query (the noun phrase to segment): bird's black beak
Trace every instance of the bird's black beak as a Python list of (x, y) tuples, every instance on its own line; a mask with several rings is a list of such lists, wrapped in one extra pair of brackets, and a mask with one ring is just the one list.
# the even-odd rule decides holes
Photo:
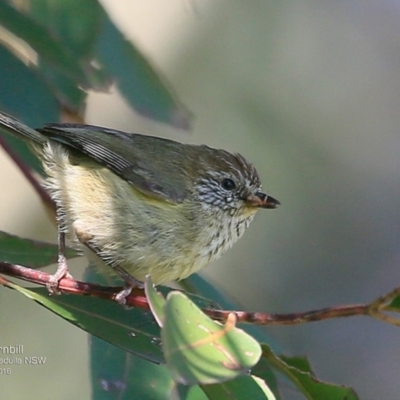
[(269, 209), (273, 209), (280, 205), (280, 202), (272, 197), (265, 194), (261, 192), (258, 192), (249, 196), (248, 196), (246, 200), (249, 205), (256, 207), (264, 208)]

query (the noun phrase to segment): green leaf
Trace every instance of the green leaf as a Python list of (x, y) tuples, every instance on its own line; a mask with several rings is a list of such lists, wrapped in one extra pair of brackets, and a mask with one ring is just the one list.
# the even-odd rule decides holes
[(160, 364), (164, 362), (160, 344), (161, 342), (158, 327), (150, 312), (135, 308), (128, 310), (113, 302), (86, 296), (61, 295), (55, 296), (49, 296), (47, 289), (43, 288), (28, 289), (14, 284), (8, 284), (9, 287), (18, 291), (76, 326), (101, 339), (152, 362)]
[[(33, 127), (43, 125), (45, 122), (58, 120), (60, 111), (59, 106), (56, 99), (42, 80), (40, 80), (37, 74), (18, 59), (8, 50), (0, 46), (0, 109), (17, 117), (23, 117), (24, 122)], [(41, 164), (25, 143), (19, 139), (0, 131), (0, 135), (17, 156), (23, 160), (27, 166), (37, 171), (42, 171)]]
[[(180, 282), (184, 289), (193, 293), (197, 293), (215, 302), (212, 308), (222, 308), (225, 310), (236, 310), (240, 308), (239, 306), (225, 296), (221, 290), (212, 285), (199, 275), (193, 274), (188, 278)], [(273, 391), (277, 399), (280, 399), (276, 378), (270, 366), (269, 362), (265, 359), (261, 358), (257, 364), (252, 370), (252, 373), (266, 381), (268, 385)], [(240, 324), (241, 328), (261, 343), (265, 342), (270, 344), (273, 340), (265, 331), (256, 326), (248, 324)], [(278, 347), (274, 342), (273, 349)]]
[(38, 67), (38, 72), (43, 78), (51, 89), (53, 94), (59, 103), (68, 110), (82, 116), (86, 105), (87, 92), (83, 91), (74, 80), (64, 74), (61, 73), (49, 64), (41, 60)]
[[(103, 11), (97, 0), (88, 0), (84, 1), (78, 0), (35, 0), (31, 5), (29, 12), (32, 17), (49, 31), (57, 41), (75, 57), (85, 68), (85, 72), (91, 88), (97, 90), (107, 90), (111, 84), (111, 78), (97, 66), (90, 62), (94, 56), (94, 48), (97, 38), (99, 27), (103, 18)], [(46, 79), (60, 103), (70, 110), (82, 115), (87, 95), (80, 87), (79, 83), (52, 66), (45, 58), (41, 57), (39, 64), (39, 73)]]
[[(155, 365), (152, 357), (151, 361), (140, 358), (98, 338), (92, 337), (90, 343), (91, 372), (92, 376), (92, 398), (98, 400), (109, 400), (117, 398), (121, 400), (136, 399), (153, 400), (164, 399), (168, 398), (168, 393), (175, 389), (175, 385), (168, 370), (165, 366)], [(100, 272), (91, 266), (85, 270), (84, 280), (109, 285), (117, 285), (117, 280), (111, 275), (100, 274)], [(155, 326), (151, 326), (152, 331), (150, 332), (151, 340), (156, 345), (156, 352), (160, 351), (160, 339), (158, 335), (153, 335)], [(149, 326), (145, 321), (149, 318), (149, 314), (145, 313), (141, 328), (146, 331)], [(127, 321), (132, 321), (131, 314), (126, 314)]]
[(96, 41), (99, 27), (103, 14), (103, 10), (97, 0), (62, 0), (36, 0), (30, 3), (29, 13), (32, 17), (49, 31), (57, 40), (64, 47), (73, 53), (77, 58), (88, 59), (92, 57), (94, 45)]
[(176, 400), (209, 400), (209, 398), (205, 393), (201, 387), (197, 385), (189, 386), (178, 384), (177, 383), (171, 394), (170, 398)]
[(250, 368), (256, 364), (260, 357), (261, 351), (259, 344), (253, 338), (234, 326), (234, 321), (229, 320), (224, 326), (208, 318), (187, 296), (180, 292), (174, 291), (169, 294), (164, 308), (165, 319), (161, 334), (165, 358), (172, 375), (176, 382), (188, 385), (200, 383), (207, 384), (222, 382), (236, 377), (247, 372)]
[[(15, 264), (20, 264), (29, 266), (33, 268), (39, 268), (57, 262), (58, 250), (58, 245), (29, 239), (22, 238), (0, 231), (0, 255), (1, 261), (4, 261)], [(67, 258), (71, 258), (79, 256), (78, 252), (72, 249), (67, 249), (66, 254)]]
[(273, 392), (276, 399), (280, 400), (281, 398), (279, 391), (278, 383), (275, 375), (268, 360), (262, 357), (261, 357), (258, 363), (253, 367), (251, 371), (253, 376), (260, 378), (265, 381), (271, 391)]
[(109, 400), (113, 399), (124, 400), (136, 399), (145, 400), (164, 400), (168, 398), (168, 394), (173, 389), (174, 385), (168, 370), (165, 366), (160, 366), (135, 356), (95, 337), (91, 337), (90, 344), (90, 354), (92, 385), (92, 398), (98, 400)]
[(296, 368), (301, 371), (309, 373), (313, 375), (313, 372), (310, 364), (308, 359), (305, 357), (293, 356), (295, 357), (289, 357), (282, 355), (281, 354), (280, 359), (288, 364), (293, 367)]
[[(150, 118), (186, 129), (190, 126), (191, 114), (179, 101), (164, 81), (137, 48), (127, 41), (111, 21), (98, 2), (94, 0), (81, 1), (75, 0), (38, 0), (32, 3), (29, 16), (20, 12), (6, 3), (0, 2), (0, 24), (31, 46), (39, 56), (39, 72), (53, 89), (60, 102), (76, 112), (80, 112), (85, 98), (83, 93), (79, 92), (78, 86), (106, 90), (112, 79), (131, 105), (140, 113)], [(99, 67), (98, 60), (105, 70)]]
[(267, 358), (272, 364), (277, 369), (289, 378), (305, 396), (308, 400), (344, 400), (358, 400), (358, 397), (353, 389), (346, 387), (320, 381), (313, 374), (307, 360), (301, 360), (298, 356), (292, 359), (288, 357), (277, 357), (267, 345), (262, 345), (263, 353), (263, 357)]
[(146, 297), (149, 303), (152, 312), (159, 326), (162, 327), (165, 319), (164, 307), (166, 302), (164, 296), (159, 292), (155, 288), (150, 276), (148, 275), (145, 282), (145, 289)]
[(30, 46), (44, 59), (58, 69), (83, 85), (87, 86), (88, 82), (84, 68), (80, 65), (75, 56), (64, 47), (54, 40), (53, 35), (42, 26), (33, 20), (27, 15), (20, 12), (6, 2), (0, 2), (0, 24), (16, 36), (25, 41)]
[(398, 296), (394, 298), (388, 306), (389, 308), (394, 309), (390, 311), (395, 311), (400, 312), (400, 296)]
[(134, 45), (125, 39), (121, 33), (114, 25), (104, 12), (104, 18), (99, 34), (96, 52), (101, 63), (115, 79), (115, 83), (122, 94), (137, 112), (149, 118), (170, 124), (175, 127), (185, 129), (189, 128), (191, 120), (191, 114), (179, 101), (161, 77), (159, 72), (155, 72), (155, 69)]
[(248, 375), (250, 376), (241, 376), (235, 379), (221, 383), (206, 385), (195, 385), (193, 386), (177, 385), (170, 398), (182, 400), (249, 400), (276, 400), (273, 394), (264, 381), (256, 377)]
[(207, 395), (208, 399), (213, 400), (249, 400), (247, 399), (256, 400), (276, 400), (275, 396), (262, 379), (252, 376), (241, 376), (233, 380), (227, 382), (211, 385), (202, 385), (201, 387)]

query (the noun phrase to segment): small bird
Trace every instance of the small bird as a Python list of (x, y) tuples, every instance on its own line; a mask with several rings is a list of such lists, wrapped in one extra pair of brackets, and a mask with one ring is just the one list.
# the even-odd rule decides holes
[(203, 145), (191, 145), (155, 137), (123, 132), (96, 126), (71, 124), (49, 124), (40, 129), (34, 130), (4, 113), (0, 113), (0, 129), (24, 139), (32, 145), (34, 150), (42, 161), (47, 176), (45, 186), (56, 205), (59, 234), (59, 268), (53, 276), (52, 286), (54, 290), (60, 279), (69, 274), (64, 254), (66, 234), (77, 247), (83, 247), (90, 261), (101, 267), (106, 266), (120, 275), (127, 284), (127, 290), (121, 297), (126, 296), (132, 287), (142, 281), (149, 273), (155, 284), (163, 284), (172, 280), (180, 280), (199, 270), (217, 258), (240, 238), (249, 225), (258, 209), (273, 209), (279, 204), (277, 200), (261, 192), (261, 182), (256, 169), (243, 156)]

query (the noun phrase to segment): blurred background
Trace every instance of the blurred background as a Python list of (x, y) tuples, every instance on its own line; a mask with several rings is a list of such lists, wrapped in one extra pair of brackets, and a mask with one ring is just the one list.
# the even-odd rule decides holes
[[(279, 210), (260, 212), (243, 239), (219, 261), (210, 266), (202, 273), (247, 310), (275, 312), (297, 312), (340, 304), (368, 302), (400, 284), (400, 173), (400, 3), (393, 1), (269, 1), (151, 0), (102, 0), (103, 4), (122, 30), (165, 75), (180, 98), (193, 114), (193, 130), (188, 134), (134, 115), (118, 93), (90, 95), (86, 122), (140, 133), (163, 136), (184, 142), (202, 143), (241, 153), (256, 165), (266, 191), (281, 201)], [(354, 387), (361, 399), (398, 400), (400, 390), (400, 329), (368, 318), (360, 317), (288, 327), (266, 329), (283, 354), (290, 355), (307, 355), (319, 379)], [(25, 390), (35, 390), (35, 397), (45, 399), (89, 398), (87, 335), (16, 293), (4, 289), (0, 293), (0, 343), (25, 344), (25, 355), (47, 356), (47, 364), (33, 368), (14, 368), (12, 377), (0, 377), (2, 392), (7, 399), (27, 399), (19, 387), (23, 379)], [(0, 229), (27, 237), (55, 241), (56, 233), (32, 190), (6, 156), (0, 153), (0, 188), (1, 192)], [(302, 398), (288, 387), (284, 399)], [(45, 378), (50, 383), (39, 390), (36, 383)], [(55, 392), (60, 386), (60, 375), (66, 388)], [(13, 319), (15, 312), (23, 314), (24, 318)]]

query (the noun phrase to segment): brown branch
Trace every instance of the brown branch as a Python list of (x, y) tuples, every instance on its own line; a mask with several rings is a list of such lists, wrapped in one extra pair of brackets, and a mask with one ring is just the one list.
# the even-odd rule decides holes
[[(207, 315), (216, 320), (222, 321), (226, 321), (231, 313), (235, 314), (238, 323), (250, 323), (260, 325), (295, 325), (309, 322), (320, 321), (328, 319), (368, 315), (382, 321), (396, 326), (400, 326), (400, 319), (393, 317), (385, 313), (389, 311), (399, 312), (389, 307), (394, 298), (400, 295), (400, 286), (392, 291), (380, 297), (368, 304), (342, 305), (303, 312), (283, 314), (273, 313), (266, 313), (209, 309), (203, 310)], [(111, 287), (77, 281), (73, 279), (64, 278), (59, 281), (59, 290), (64, 293), (96, 297), (112, 301), (116, 301), (116, 297), (123, 287)], [(50, 282), (51, 275), (42, 271), (4, 262), (0, 262), (0, 273), (44, 286)], [(126, 299), (126, 305), (149, 310), (150, 308), (143, 289), (135, 288), (132, 292)], [(0, 285), (9, 286), (9, 281), (0, 277)]]
[[(96, 297), (108, 300), (115, 301), (115, 297), (124, 287), (111, 287), (90, 283), (83, 282), (68, 278), (64, 278), (59, 281), (58, 289), (63, 293)], [(20, 279), (29, 282), (45, 286), (51, 282), (51, 275), (42, 271), (30, 268), (5, 262), (0, 262), (0, 273)], [(130, 296), (126, 298), (126, 305), (140, 308), (149, 309), (149, 306), (143, 289), (134, 288)], [(7, 280), (2, 279), (0, 283), (6, 286), (8, 285), (3, 282), (9, 283)]]
[(244, 311), (206, 310), (205, 311), (211, 318), (222, 321), (225, 320), (230, 313), (234, 312), (237, 318), (237, 323), (249, 323), (257, 325), (267, 325), (271, 326), (276, 325), (296, 325), (304, 323), (319, 321), (335, 318), (350, 317), (362, 315), (369, 315), (368, 306), (369, 305), (358, 304), (354, 305), (343, 305), (308, 311), (295, 313), (288, 313), (284, 314), (274, 313), (248, 312)]

